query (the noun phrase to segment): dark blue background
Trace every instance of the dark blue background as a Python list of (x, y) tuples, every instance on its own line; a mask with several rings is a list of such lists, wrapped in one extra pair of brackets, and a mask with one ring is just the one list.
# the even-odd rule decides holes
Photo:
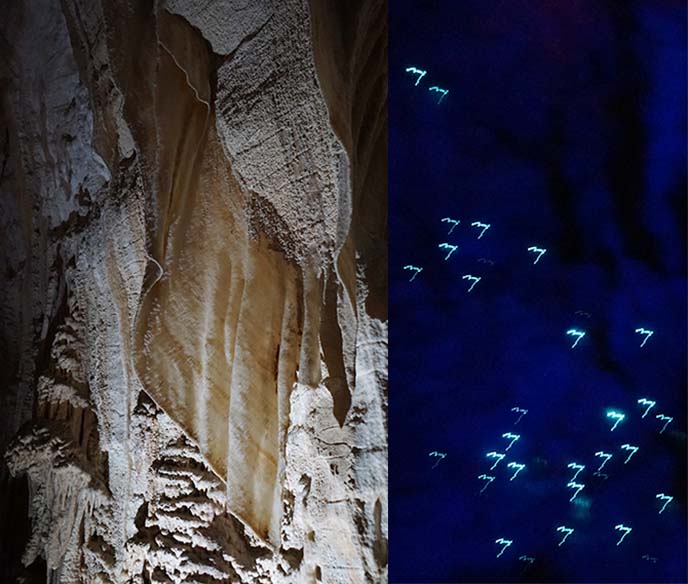
[[(400, 582), (686, 582), (686, 17), (683, 1), (393, 0), (390, 4), (390, 423), (390, 581)], [(478, 476), (491, 466), (484, 453), (507, 446), (500, 434), (510, 431), (523, 435), (507, 454), (528, 467), (510, 483), (505, 461), (491, 473), (498, 478), (481, 496)], [(575, 460), (588, 466), (578, 480), (586, 485), (576, 505), (569, 503), (567, 463)], [(593, 456), (598, 449), (614, 453), (605, 480), (591, 476), (601, 461)], [(612, 434), (605, 412), (612, 406), (628, 416)], [(573, 326), (588, 332), (575, 350), (565, 332)], [(674, 500), (660, 516), (655, 493), (673, 494)], [(657, 407), (644, 419), (637, 398), (656, 399)], [(536, 266), (526, 249), (533, 244), (549, 250)], [(469, 222), (477, 220), (493, 225), (479, 241)], [(411, 65), (429, 71), (418, 86), (405, 69)], [(656, 331), (644, 348), (634, 329), (642, 326)], [(445, 263), (441, 242), (459, 244), (459, 250)], [(500, 558), (494, 540), (501, 537), (515, 541)], [(421, 265), (425, 270), (411, 283), (405, 264)], [(657, 412), (675, 417), (661, 436)], [(624, 441), (641, 447), (627, 466)], [(447, 88), (450, 93), (439, 106), (431, 85)], [(561, 548), (558, 525), (576, 528)], [(470, 295), (464, 273), (483, 277)], [(634, 529), (619, 547), (618, 522)], [(449, 237), (445, 215), (463, 221)], [(516, 427), (514, 405), (530, 410)], [(448, 453), (434, 470), (430, 451)], [(531, 568), (517, 558), (524, 553), (537, 559)]]

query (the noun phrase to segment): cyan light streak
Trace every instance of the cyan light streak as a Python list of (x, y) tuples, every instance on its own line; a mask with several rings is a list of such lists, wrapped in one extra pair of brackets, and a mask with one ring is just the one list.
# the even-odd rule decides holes
[(413, 276), (411, 277), (409, 281), (413, 281), (417, 275), (421, 273), (423, 269), (412, 265), (407, 265), (402, 269), (407, 270), (411, 270), (415, 272)]
[(656, 498), (666, 501), (662, 507), (659, 512), (659, 514), (661, 514), (669, 503), (673, 500), (673, 497), (663, 494), (664, 493), (660, 493), (656, 495)]
[(570, 535), (574, 532), (574, 528), (568, 528), (564, 526), (560, 526), (556, 528), (557, 532), (561, 532), (565, 534), (563, 538), (559, 543), (558, 546), (560, 546), (565, 542), (569, 535)]
[(535, 246), (528, 247), (528, 251), (531, 252), (538, 254), (534, 262), (533, 261), (533, 265), (537, 264), (541, 257), (545, 254), (547, 250), (543, 248), (539, 248)]
[(498, 453), (494, 451), (492, 451), (486, 454), (487, 459), (488, 458), (494, 458), (498, 459), (496, 461), (489, 470), (493, 470), (499, 463), (501, 460), (505, 458), (505, 454)]
[(495, 264), (495, 262), (487, 258), (482, 258), (482, 257), (477, 260), (479, 264), (480, 263), (483, 263), (488, 264), (494, 266)]
[(427, 71), (422, 70), (414, 67), (410, 67), (405, 70), (408, 73), (415, 74), (419, 75), (419, 76), (415, 84), (416, 87), (420, 82), (423, 77), (427, 74)]
[(438, 101), (438, 104), (441, 103), (444, 98), (448, 93), (448, 90), (443, 89), (438, 87), (439, 86), (433, 86), (429, 88), (429, 91), (433, 91), (441, 93), (442, 95)]
[(640, 449), (638, 447), (627, 444), (623, 444), (620, 449), (631, 451), (628, 457), (624, 462), (624, 464), (626, 464), (630, 461), (631, 457)]
[(429, 453), (429, 456), (433, 456), (438, 457), (438, 460), (432, 468), (434, 469), (446, 456), (446, 453), (440, 453), (436, 451), (432, 451), (434, 452)]
[(580, 331), (576, 329), (571, 329), (566, 332), (567, 336), (568, 335), (577, 337), (575, 342), (574, 343), (571, 348), (575, 348), (579, 341), (584, 337), (586, 333), (584, 331)]
[(450, 250), (446, 257), (444, 259), (445, 261), (449, 259), (449, 258), (458, 248), (458, 246), (449, 244), (447, 243), (442, 243), (437, 246), (441, 249), (446, 249)]
[(502, 438), (508, 439), (511, 440), (509, 446), (504, 450), (508, 451), (510, 449), (514, 442), (518, 441), (520, 439), (520, 435), (518, 435), (510, 433), (506, 433), (502, 435)]
[(660, 415), (656, 415), (656, 419), (659, 419), (665, 421), (665, 423), (660, 432), (660, 434), (664, 432), (664, 431), (668, 425), (670, 423), (674, 420), (672, 419), (674, 418), (666, 416), (662, 414), (658, 414)]
[(610, 476), (605, 473), (602, 473), (598, 471), (594, 471), (593, 476), (597, 476), (601, 478), (603, 478), (603, 480), (607, 480), (609, 477)]
[(460, 221), (461, 220), (454, 219), (447, 217), (446, 217), (441, 220), (442, 222), (451, 223), (452, 225), (448, 233), (449, 234), (451, 234), (454, 229), (459, 225)]
[(591, 314), (587, 312), (580, 310), (579, 310), (574, 313), (577, 315), (584, 316), (588, 319), (590, 319), (591, 318)]
[(518, 413), (520, 414), (514, 425), (518, 424), (522, 417), (528, 413), (528, 410), (517, 407), (513, 407), (510, 411)]
[(522, 464), (514, 462), (510, 462), (507, 466), (507, 468), (512, 468), (516, 469), (515, 473), (514, 474), (510, 479), (511, 482), (515, 479), (519, 472), (525, 468), (525, 464)]
[(646, 405), (648, 406), (644, 413), (643, 412), (642, 418), (645, 418), (648, 413), (656, 404), (656, 402), (654, 401), (649, 400), (645, 398), (644, 398), (637, 400), (637, 403), (642, 405)]
[(508, 547), (512, 545), (513, 541), (512, 540), (508, 540), (501, 538), (498, 539), (494, 542), (499, 545), (505, 545), (497, 556), (498, 557), (500, 557)]
[(657, 562), (657, 558), (650, 556), (647, 554), (646, 554), (642, 556), (642, 559), (649, 561), (654, 564), (655, 563)]
[(495, 476), (489, 476), (485, 474), (482, 474), (477, 477), (480, 478), (478, 479), (487, 481), (485, 485), (481, 490), (480, 493), (481, 493), (495, 480)]
[(481, 279), (480, 277), (476, 277), (469, 274), (462, 276), (463, 281), (467, 279), (473, 282), (469, 288), (468, 287), (468, 292), (471, 292), (474, 287)]
[(620, 540), (616, 544), (617, 546), (621, 544), (621, 543), (624, 539), (632, 530), (632, 528), (622, 525), (624, 524), (619, 524), (614, 527), (614, 529), (619, 531), (623, 531), (624, 533)]
[(595, 457), (600, 457), (605, 459), (597, 470), (598, 471), (600, 471), (613, 456), (612, 454), (603, 452), (604, 451), (599, 451), (595, 453)]
[(482, 229), (481, 233), (478, 237), (478, 239), (481, 239), (484, 234), (491, 226), (490, 224), (480, 223), (482, 222), (476, 221), (471, 223), (472, 228), (473, 227), (478, 227)]
[(568, 463), (567, 468), (576, 470), (576, 471), (574, 475), (571, 479), (571, 481), (575, 481), (578, 475), (581, 472), (586, 468), (584, 467), (586, 466), (575, 463)]
[(612, 410), (607, 412), (606, 416), (609, 418), (616, 420), (616, 421), (611, 428), (611, 431), (614, 431), (618, 424), (625, 419), (625, 415), (621, 413)]
[(535, 558), (524, 555), (523, 555), (519, 557), (519, 561), (523, 561), (528, 563), (532, 565), (534, 563), (535, 559)]
[(576, 483), (572, 481), (568, 483), (567, 482), (567, 487), (570, 488), (576, 489), (576, 491), (573, 496), (569, 499), (570, 502), (574, 501), (574, 500), (580, 492), (580, 491), (584, 489), (585, 485), (583, 484)]
[(635, 332), (646, 336), (640, 346), (642, 348), (653, 334), (654, 334), (654, 331), (649, 330), (641, 327), (642, 328), (635, 329)]

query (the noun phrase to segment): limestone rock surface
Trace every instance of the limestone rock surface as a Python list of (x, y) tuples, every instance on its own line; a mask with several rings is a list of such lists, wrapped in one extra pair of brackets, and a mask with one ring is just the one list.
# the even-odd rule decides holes
[(3, 248), (0, 295), (0, 517), (0, 560), (8, 582), (192, 583), (225, 582), (369, 583), (387, 581), (387, 182), (386, 2), (379, 0), (158, 0), (12, 0), (0, 22), (0, 240)]

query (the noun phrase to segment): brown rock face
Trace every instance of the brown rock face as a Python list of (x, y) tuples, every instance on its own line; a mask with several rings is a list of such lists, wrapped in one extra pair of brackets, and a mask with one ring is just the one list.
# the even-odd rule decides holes
[(1, 527), (1, 560), (13, 581), (62, 583), (85, 582), (386, 582), (387, 575), (386, 173), (387, 169), (386, 3), (374, 0), (347, 2), (311, 0), (117, 2), (110, 0), (27, 1), (12, 2), (2, 23), (0, 235), (4, 252), (0, 295), (1, 409), (0, 511), (15, 527)]

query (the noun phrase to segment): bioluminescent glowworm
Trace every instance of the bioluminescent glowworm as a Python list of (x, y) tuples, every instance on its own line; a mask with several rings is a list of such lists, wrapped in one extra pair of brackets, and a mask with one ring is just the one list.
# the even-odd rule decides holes
[(640, 346), (642, 348), (653, 334), (654, 334), (654, 331), (649, 330), (641, 327), (642, 328), (635, 329), (635, 332), (644, 335), (646, 335), (643, 341)]
[(547, 250), (543, 248), (539, 248), (535, 246), (528, 247), (528, 251), (531, 252), (538, 254), (534, 262), (533, 261), (533, 265), (537, 264), (540, 258), (545, 254)]
[(441, 103), (444, 98), (448, 93), (448, 90), (443, 89), (438, 87), (439, 86), (433, 86), (429, 88), (429, 91), (433, 91), (441, 93), (442, 95), (438, 101), (438, 104)]
[(514, 442), (518, 441), (520, 439), (520, 435), (518, 435), (510, 433), (506, 433), (502, 435), (502, 438), (508, 439), (511, 440), (509, 446), (504, 450), (508, 451), (510, 449)]
[(628, 457), (624, 462), (624, 464), (626, 464), (630, 461), (631, 457), (640, 449), (638, 447), (627, 444), (623, 444), (620, 449), (631, 451)]
[(619, 524), (614, 527), (615, 530), (623, 531), (625, 533), (617, 543), (617, 547), (632, 530), (632, 528), (622, 525), (624, 524)]
[(607, 412), (606, 417), (609, 418), (616, 420), (614, 424), (612, 425), (611, 430), (612, 432), (617, 426), (617, 425), (625, 419), (625, 415), (621, 413), (611, 410)]
[(409, 281), (413, 281), (417, 275), (421, 272), (422, 272), (423, 268), (420, 268), (412, 265), (411, 265), (404, 266), (403, 270), (411, 270), (415, 272), (413, 276), (411, 277)]
[(528, 413), (528, 410), (517, 407), (513, 407), (510, 411), (518, 413), (520, 414), (514, 425), (518, 424), (522, 417)]
[(481, 233), (478, 237), (478, 239), (481, 239), (485, 232), (485, 231), (491, 227), (491, 225), (489, 224), (482, 223), (478, 221), (476, 221), (471, 223), (472, 228), (473, 227), (478, 227), (482, 229)]
[(660, 434), (664, 432), (664, 431), (668, 425), (670, 423), (674, 420), (672, 419), (674, 418), (666, 416), (662, 414), (658, 414), (660, 415), (656, 415), (656, 419), (664, 420), (666, 422), (665, 423), (660, 432)]
[(595, 453), (595, 456), (598, 457), (604, 458), (604, 460), (600, 466), (601, 467), (598, 467), (597, 471), (601, 471), (601, 470), (605, 465), (613, 456), (612, 454), (603, 452), (604, 451), (599, 451)]
[(479, 263), (483, 263), (488, 264), (494, 266), (495, 264), (495, 262), (487, 258), (482, 258), (482, 257), (477, 260)]
[(512, 468), (516, 469), (515, 473), (514, 474), (510, 479), (511, 482), (515, 479), (519, 472), (525, 468), (525, 464), (518, 463), (514, 462), (510, 462), (507, 466), (508, 468)]
[(416, 87), (420, 82), (422, 78), (426, 75), (427, 71), (422, 70), (414, 67), (410, 67), (405, 70), (408, 73), (415, 74), (419, 75), (419, 76), (415, 84)]
[(483, 474), (482, 474), (478, 476), (479, 480), (483, 480), (487, 481), (485, 485), (481, 490), (480, 493), (481, 493), (495, 480), (495, 476), (490, 476)]
[(487, 459), (488, 458), (494, 458), (498, 459), (496, 461), (489, 470), (493, 470), (505, 456), (505, 454), (498, 453), (494, 451), (492, 451), (486, 454)]
[(448, 260), (451, 255), (458, 249), (458, 246), (449, 244), (447, 243), (442, 243), (437, 246), (441, 249), (448, 249), (449, 253), (445, 256), (444, 261)]
[(579, 310), (574, 313), (577, 315), (584, 316), (588, 319), (590, 319), (591, 318), (591, 314), (587, 312), (580, 310)]
[(647, 554), (646, 554), (642, 556), (642, 559), (649, 561), (652, 563), (656, 563), (657, 562), (657, 558), (650, 556)]
[(523, 555), (518, 558), (520, 560), (518, 561), (523, 561), (528, 563), (532, 565), (534, 563), (535, 559), (535, 558), (524, 555)]
[(570, 535), (574, 532), (574, 528), (568, 528), (564, 526), (560, 526), (556, 528), (556, 531), (559, 532), (565, 533), (563, 539), (559, 542), (558, 546), (560, 546), (565, 542), (569, 535)]
[(651, 409), (656, 405), (656, 402), (654, 401), (649, 400), (645, 398), (644, 398), (637, 400), (637, 403), (642, 405), (646, 405), (648, 406), (644, 413), (643, 412), (642, 418), (646, 417), (646, 416), (650, 410)]
[(440, 453), (436, 451), (432, 451), (434, 452), (429, 453), (429, 456), (433, 456), (438, 457), (438, 460), (432, 468), (434, 468), (446, 457), (446, 453)]
[(666, 494), (660, 493), (656, 495), (656, 498), (666, 501), (662, 507), (659, 512), (661, 514), (669, 503), (673, 500), (673, 497), (665, 495)]
[(474, 287), (481, 279), (480, 277), (476, 277), (468, 274), (462, 277), (462, 279), (466, 280), (467, 279), (471, 281), (472, 281), (472, 285), (468, 288), (468, 292), (471, 292)]
[(580, 331), (576, 329), (571, 329), (566, 332), (567, 335), (575, 336), (577, 337), (571, 348), (575, 348), (579, 341), (584, 337), (586, 333), (584, 331)]
[(494, 542), (499, 545), (505, 545), (497, 556), (498, 557), (500, 557), (509, 546), (512, 545), (513, 541), (512, 540), (508, 540), (501, 538), (498, 539)]
[(569, 501), (571, 502), (576, 498), (580, 491), (584, 489), (585, 485), (583, 484), (576, 483), (572, 481), (568, 483), (567, 484), (567, 488), (571, 488), (576, 489), (576, 491)]
[(441, 220), (442, 222), (451, 223), (452, 225), (448, 233), (450, 235), (455, 228), (460, 222), (460, 220), (454, 219), (447, 217), (446, 217)]
[(574, 475), (571, 479), (571, 481), (575, 481), (577, 477), (580, 472), (586, 468), (584, 467), (586, 466), (575, 463), (568, 463), (567, 468), (576, 470), (575, 474)]

